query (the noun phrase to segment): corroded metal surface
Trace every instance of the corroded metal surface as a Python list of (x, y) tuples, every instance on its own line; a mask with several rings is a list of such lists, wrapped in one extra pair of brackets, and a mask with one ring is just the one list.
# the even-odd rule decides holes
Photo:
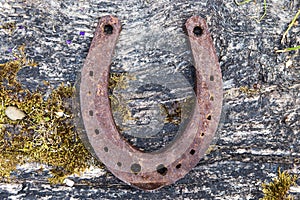
[(214, 135), (218, 125), (221, 112), (222, 102), (222, 78), (220, 69), (214, 47), (205, 20), (195, 15), (186, 21), (186, 27), (194, 59), (194, 63), (196, 71), (196, 89), (195, 91), (197, 100), (190, 120), (185, 129), (167, 148), (157, 152), (148, 153), (142, 152), (130, 146), (119, 133), (115, 125), (110, 105), (108, 94), (108, 85), (110, 66), (114, 48), (121, 30), (121, 25), (119, 20), (115, 17), (109, 16), (104, 16), (100, 20), (85, 63), (81, 73), (80, 94), (80, 109), (85, 131), (85, 142), (90, 150), (101, 160), (112, 173), (125, 182), (141, 189), (150, 190), (156, 189), (175, 182), (189, 172), (199, 161), (206, 151)]

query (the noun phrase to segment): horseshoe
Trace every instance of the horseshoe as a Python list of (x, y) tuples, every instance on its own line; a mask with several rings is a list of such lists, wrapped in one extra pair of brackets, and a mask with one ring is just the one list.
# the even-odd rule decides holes
[(186, 126), (185, 130), (166, 148), (161, 151), (146, 153), (133, 148), (129, 143), (125, 141), (118, 131), (114, 122), (108, 94), (108, 84), (110, 67), (114, 49), (121, 30), (121, 24), (117, 17), (110, 16), (106, 16), (101, 18), (98, 24), (88, 53), (87, 58), (81, 71), (80, 81), (77, 87), (79, 87), (79, 112), (78, 114), (82, 124), (81, 135), (82, 139), (86, 146), (116, 177), (133, 186), (145, 190), (153, 190), (173, 183), (187, 174), (199, 161), (203, 157), (211, 142), (216, 131), (219, 121), (221, 113), (223, 93), (222, 90), (222, 76), (215, 49), (206, 23), (204, 19), (198, 16), (193, 16), (187, 20), (185, 25), (187, 32), (194, 60), (194, 66), (196, 70), (196, 85), (195, 92), (196, 96), (195, 105), (190, 120)]

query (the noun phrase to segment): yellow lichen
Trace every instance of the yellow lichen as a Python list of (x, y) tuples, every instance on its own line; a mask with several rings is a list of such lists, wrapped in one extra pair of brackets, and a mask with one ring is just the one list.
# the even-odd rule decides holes
[(268, 183), (263, 183), (262, 185), (264, 196), (261, 200), (292, 200), (294, 199), (293, 196), (289, 195), (288, 192), (291, 186), (296, 185), (297, 176), (295, 175), (291, 175), (285, 171), (281, 172), (280, 167), (278, 170), (278, 177), (274, 178), (272, 182)]

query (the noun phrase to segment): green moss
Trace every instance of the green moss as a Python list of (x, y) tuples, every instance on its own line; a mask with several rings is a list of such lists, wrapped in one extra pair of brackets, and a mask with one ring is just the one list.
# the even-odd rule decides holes
[(256, 83), (254, 86), (253, 84), (253, 88), (249, 88), (248, 86), (241, 86), (239, 89), (239, 91), (245, 94), (250, 97), (257, 95), (261, 92), (259, 87), (258, 87)]
[[(74, 92), (73, 87), (62, 84), (57, 88), (53, 90), (50, 96), (46, 99), (41, 91), (32, 92), (22, 86), (16, 79), (17, 72), (23, 67), (28, 66), (37, 66), (35, 62), (26, 58), (24, 51), (24, 46), (19, 47), (19, 53), (15, 55), (17, 59), (1, 64), (0, 65), (0, 152), (0, 171), (1, 181), (10, 181), (10, 173), (16, 169), (17, 164), (22, 164), (26, 162), (37, 162), (52, 166), (51, 174), (54, 176), (48, 180), (53, 183), (61, 183), (66, 176), (83, 171), (90, 166), (91, 161), (96, 162), (82, 144), (75, 130), (72, 118), (71, 99)], [(8, 106), (12, 106), (16, 107), (25, 113), (26, 117), (21, 120), (12, 121), (5, 115), (5, 110)]]
[(6, 31), (7, 33), (11, 35), (16, 29), (16, 25), (15, 22), (9, 22), (5, 23), (4, 22), (1, 26), (0, 24), (0, 29), (2, 29)]
[(118, 113), (122, 119), (122, 122), (125, 123), (130, 120), (134, 120), (128, 106), (129, 101), (124, 99), (121, 95), (113, 91), (115, 90), (119, 90), (126, 89), (128, 86), (128, 82), (129, 80), (133, 80), (137, 79), (133, 76), (132, 76), (127, 73), (112, 73), (110, 74), (109, 85), (109, 97), (112, 110), (114, 112)]
[[(165, 123), (172, 123), (176, 125), (179, 125), (181, 123), (182, 117), (181, 119), (182, 111), (182, 107), (179, 102), (175, 102), (173, 103), (172, 103), (171, 107), (169, 107), (163, 104), (159, 104), (162, 111), (165, 117), (164, 122)], [(176, 107), (175, 109), (171, 109), (174, 107)]]
[(288, 173), (285, 171), (281, 172), (280, 167), (278, 170), (278, 177), (274, 178), (272, 182), (268, 183), (263, 183), (262, 185), (264, 196), (261, 200), (290, 200), (294, 199), (293, 196), (289, 195), (288, 192), (290, 188), (292, 185), (296, 185), (296, 181), (298, 177), (295, 175), (293, 176)]

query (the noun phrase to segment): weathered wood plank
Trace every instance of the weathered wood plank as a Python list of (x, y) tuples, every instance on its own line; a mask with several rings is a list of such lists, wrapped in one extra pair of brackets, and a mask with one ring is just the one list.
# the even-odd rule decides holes
[[(132, 1), (56, 1), (37, 0), (17, 1), (1, 1), (0, 8), (1, 23), (15, 21), (18, 27), (12, 35), (0, 30), (0, 62), (11, 58), (10, 49), (25, 43), (29, 57), (39, 62), (39, 67), (23, 69), (19, 74), (19, 79), (26, 87), (35, 88), (45, 79), (55, 86), (62, 82), (75, 82), (76, 76), (83, 64), (99, 17), (108, 14), (118, 15), (123, 24), (123, 30), (117, 47), (113, 70), (138, 72), (143, 74), (154, 73), (151, 64), (155, 66), (166, 65), (172, 70), (183, 71), (192, 64), (191, 54), (181, 27), (190, 15), (198, 14), (206, 18), (220, 59), (224, 84), (224, 114), (215, 143), (206, 156), (186, 177), (175, 184), (153, 192), (145, 192), (132, 188), (121, 182), (105, 170), (96, 171), (99, 176), (94, 173), (87, 178), (82, 177), (72, 178), (76, 183), (72, 188), (65, 186), (50, 186), (47, 180), (49, 173), (36, 174), (33, 166), (25, 166), (19, 169), (15, 183), (7, 184), (0, 183), (0, 198), (5, 199), (9, 198), (27, 199), (46, 198), (111, 199), (156, 199), (257, 199), (262, 196), (260, 185), (264, 180), (269, 180), (275, 176), (278, 168), (288, 169), (299, 175), (300, 138), (299, 133), (299, 114), (300, 110), (299, 95), (300, 82), (299, 78), (299, 52), (280, 54), (273, 53), (276, 47), (282, 48), (280, 42), (282, 34), (300, 5), (295, 1), (268, 1), (268, 14), (260, 24), (250, 17), (257, 14), (255, 9), (262, 10), (262, 4), (258, 2), (239, 7), (232, 1), (217, 0), (204, 2), (194, 1)], [(299, 43), (299, 26), (295, 26), (289, 35), (286, 46), (293, 46)], [(257, 83), (261, 88), (259, 92), (249, 95), (239, 90), (242, 85), (251, 88)], [(295, 193), (296, 199), (300, 197), (300, 193)], [(85, 31), (85, 36), (80, 35), (80, 31)]]

